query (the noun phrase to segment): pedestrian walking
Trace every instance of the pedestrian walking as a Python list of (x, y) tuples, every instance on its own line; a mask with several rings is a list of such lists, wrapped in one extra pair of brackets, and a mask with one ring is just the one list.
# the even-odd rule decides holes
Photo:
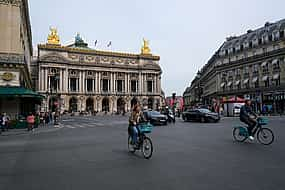
[(45, 124), (48, 124), (50, 120), (49, 119), (49, 115), (47, 111), (44, 116)]
[(28, 116), (27, 116), (28, 130), (29, 131), (34, 131), (34, 127), (33, 129), (35, 122), (35, 116), (30, 112)]
[(51, 122), (52, 124), (53, 119), (53, 115), (51, 111), (49, 113), (49, 122)]
[(38, 127), (40, 123), (40, 115), (37, 113), (35, 117), (35, 128), (39, 128)]
[(4, 131), (8, 131), (8, 123), (10, 119), (4, 111), (1, 116), (1, 120), (0, 121), (1, 125), (1, 129), (4, 133)]

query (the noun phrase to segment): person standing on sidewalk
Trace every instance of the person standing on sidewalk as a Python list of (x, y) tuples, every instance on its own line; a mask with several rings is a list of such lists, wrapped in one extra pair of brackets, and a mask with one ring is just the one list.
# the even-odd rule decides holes
[(34, 131), (34, 128), (33, 127), (35, 122), (35, 118), (33, 114), (32, 115), (31, 111), (27, 117), (28, 129), (28, 131), (32, 130), (30, 131)]

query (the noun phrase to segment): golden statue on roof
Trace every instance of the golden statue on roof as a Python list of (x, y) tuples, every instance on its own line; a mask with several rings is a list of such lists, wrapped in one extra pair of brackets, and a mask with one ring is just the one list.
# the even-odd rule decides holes
[(143, 45), (141, 49), (141, 54), (151, 54), (151, 49), (149, 47), (149, 41), (143, 38)]
[(47, 42), (48, 44), (59, 45), (60, 45), (60, 41), (57, 31), (57, 29), (55, 28), (50, 27), (50, 34), (48, 35)]

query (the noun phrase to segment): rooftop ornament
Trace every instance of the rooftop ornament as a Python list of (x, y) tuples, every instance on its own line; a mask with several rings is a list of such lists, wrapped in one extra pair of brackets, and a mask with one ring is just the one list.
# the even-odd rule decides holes
[(55, 28), (50, 27), (50, 34), (48, 36), (47, 40), (47, 44), (58, 45), (60, 45), (60, 41), (57, 31), (57, 29)]
[(78, 32), (75, 37), (75, 46), (78, 47), (83, 47), (87, 48), (88, 46), (88, 44), (84, 42), (84, 41)]
[(151, 52), (151, 49), (149, 47), (149, 41), (145, 39), (143, 39), (143, 45), (141, 49), (141, 54), (149, 54), (150, 56)]

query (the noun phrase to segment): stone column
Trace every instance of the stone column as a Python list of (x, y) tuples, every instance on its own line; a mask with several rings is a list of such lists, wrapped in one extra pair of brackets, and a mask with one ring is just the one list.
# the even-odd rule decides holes
[(68, 83), (69, 85), (68, 76), (68, 72), (67, 68), (63, 70), (64, 74), (63, 88), (63, 92), (66, 93), (68, 92)]
[(154, 79), (152, 79), (152, 93), (154, 93)]
[(127, 73), (125, 73), (125, 77), (124, 86), (124, 90), (127, 95), (128, 92), (127, 88), (128, 90), (127, 82)]
[(59, 90), (58, 88), (59, 92), (62, 92), (63, 87), (62, 89), (63, 77), (63, 73), (61, 72), (63, 72), (61, 68), (59, 70), (60, 77), (59, 75), (59, 88), (58, 86)]
[(154, 81), (154, 93), (158, 92), (157, 91), (157, 85), (156, 87), (157, 83), (157, 76), (155, 74)]
[(145, 74), (144, 77), (145, 78), (144, 83), (144, 92), (146, 95), (147, 91), (147, 74)]
[(130, 94), (131, 90), (131, 86), (130, 88), (131, 84), (130, 77), (130, 73), (128, 73), (128, 80), (127, 78), (128, 84), (128, 91)]
[(138, 94), (139, 88), (139, 80), (136, 80), (136, 91)]
[(161, 82), (160, 75), (158, 75), (158, 90), (159, 96), (161, 93)]
[(80, 91), (79, 82), (79, 78), (76, 78), (76, 91), (79, 92)]
[(82, 88), (83, 93), (86, 93), (86, 72), (85, 71), (81, 71), (83, 72), (82, 81), (82, 82), (83, 90)]
[(42, 91), (46, 91), (45, 86), (45, 69), (41, 67), (41, 73), (42, 71), (41, 78), (41, 82), (40, 80), (41, 84), (41, 87)]
[(50, 78), (47, 74), (48, 81), (47, 85), (47, 89), (51, 88), (50, 87)]
[(111, 94), (113, 91), (113, 73), (111, 71), (110, 76), (110, 83), (109, 81), (110, 87), (109, 86), (110, 90)]
[(46, 88), (44, 89), (49, 90), (49, 84), (48, 80), (49, 82), (48, 75), (48, 68), (45, 68), (45, 81), (46, 85), (45, 83)]
[(38, 90), (41, 91), (42, 91), (42, 84), (43, 80), (42, 79), (43, 75), (42, 74), (42, 70), (40, 66), (39, 65), (38, 79)]
[(79, 92), (82, 93), (82, 71), (79, 71), (79, 80), (78, 78), (79, 82)]
[(42, 76), (43, 82), (42, 81), (43, 86), (43, 91), (46, 91), (46, 71), (44, 67), (42, 67), (43, 73), (43, 78)]
[(98, 88), (97, 90), (98, 87), (98, 83), (97, 85), (98, 81), (98, 74), (99, 73), (95, 72), (95, 77), (94, 86), (94, 90), (97, 94), (98, 92)]
[(139, 76), (139, 82), (138, 80), (139, 86), (139, 94), (142, 94), (142, 74), (140, 71)]
[(101, 94), (101, 72), (98, 72), (98, 83), (97, 81), (98, 87), (98, 93)]

